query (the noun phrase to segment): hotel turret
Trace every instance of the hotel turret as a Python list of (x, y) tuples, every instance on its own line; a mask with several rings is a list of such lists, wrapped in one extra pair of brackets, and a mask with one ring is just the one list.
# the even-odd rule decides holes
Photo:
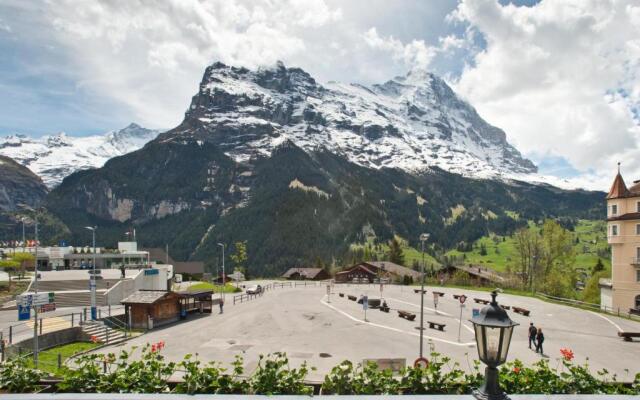
[(630, 313), (640, 313), (640, 181), (636, 181), (628, 189), (619, 171), (607, 196), (607, 230), (608, 242), (611, 246), (612, 276), (610, 282), (601, 282), (601, 305), (619, 312)]

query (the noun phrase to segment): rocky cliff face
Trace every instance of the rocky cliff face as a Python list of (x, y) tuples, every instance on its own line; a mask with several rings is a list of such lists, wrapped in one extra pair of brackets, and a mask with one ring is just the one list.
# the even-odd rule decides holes
[(415, 71), (382, 84), (370, 87), (354, 84), (329, 83), (322, 86), (304, 70), (286, 67), (281, 63), (272, 68), (264, 68), (253, 71), (217, 63), (206, 69), (202, 82), (180, 126), (160, 136), (160, 140), (169, 141), (201, 140), (214, 143), (233, 159), (240, 162), (255, 156), (271, 154), (274, 148), (288, 140), (307, 151), (323, 147), (340, 154), (356, 164), (371, 168), (398, 168), (411, 173), (419, 173), (435, 167), (473, 177), (493, 177), (536, 172), (536, 167), (507, 142), (505, 133), (482, 119), (473, 107), (458, 97), (444, 81), (433, 74)]
[(42, 202), (48, 191), (41, 179), (27, 168), (8, 157), (0, 156), (0, 212), (12, 212), (20, 209), (20, 205), (24, 204), (30, 207), (36, 207)]

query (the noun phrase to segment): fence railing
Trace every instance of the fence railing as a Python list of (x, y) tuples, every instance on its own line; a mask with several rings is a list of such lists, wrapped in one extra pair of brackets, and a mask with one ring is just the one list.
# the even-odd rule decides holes
[[(38, 318), (38, 333), (39, 335), (80, 325), (88, 319), (90, 319), (90, 309), (85, 308), (81, 311), (47, 317)], [(33, 318), (30, 320), (5, 327), (0, 330), (0, 340), (4, 340), (6, 344), (10, 345), (23, 339), (33, 337), (35, 323)], [(104, 306), (98, 308), (98, 319), (111, 316), (124, 314), (124, 306)]]
[(616, 316), (630, 318), (628, 319), (636, 320), (640, 321), (640, 315), (633, 314), (627, 311), (621, 310), (618, 308), (614, 308), (593, 303), (585, 302), (577, 300), (558, 297), (545, 294), (541, 292), (536, 292), (536, 295), (548, 300), (555, 302), (563, 303), (569, 305), (582, 308), (591, 309), (595, 311), (605, 312), (605, 313)]

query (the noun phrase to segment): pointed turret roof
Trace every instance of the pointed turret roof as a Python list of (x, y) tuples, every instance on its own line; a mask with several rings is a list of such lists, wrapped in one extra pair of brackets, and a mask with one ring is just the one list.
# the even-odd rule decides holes
[(610, 190), (607, 196), (607, 199), (613, 199), (618, 198), (625, 197), (629, 195), (629, 191), (619, 171), (618, 171)]

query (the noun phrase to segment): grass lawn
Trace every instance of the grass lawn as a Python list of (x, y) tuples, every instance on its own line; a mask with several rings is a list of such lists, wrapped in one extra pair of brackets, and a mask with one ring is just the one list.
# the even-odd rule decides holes
[[(483, 265), (492, 268), (497, 271), (505, 271), (508, 264), (517, 265), (517, 254), (514, 237), (493, 235), (483, 237), (475, 242), (472, 251), (463, 253), (457, 250), (452, 250), (446, 253), (449, 256), (461, 257), (466, 256), (465, 263)], [(576, 256), (575, 268), (584, 268), (588, 271), (598, 262), (598, 251), (606, 252), (608, 248), (606, 237), (606, 225), (604, 221), (580, 220), (576, 226), (574, 234), (574, 248)], [(610, 269), (610, 256), (601, 258), (606, 269)], [(488, 253), (484, 256), (480, 254), (481, 245), (485, 246)]]
[[(94, 348), (101, 345), (97, 343), (87, 342), (75, 342), (55, 347), (40, 352), (38, 357), (39, 361), (39, 369), (54, 375), (56, 375), (58, 371), (58, 354), (61, 354), (62, 358), (62, 364), (64, 364), (65, 360), (74, 355)], [(33, 366), (33, 358), (28, 358), (28, 366), (32, 368)]]
[[(397, 236), (401, 244), (405, 260), (404, 265), (411, 269), (415, 262), (421, 265), (422, 259), (422, 254), (420, 250), (407, 245), (406, 241), (403, 240)], [(384, 260), (389, 248), (387, 243), (379, 244), (380, 251), (376, 251), (376, 246), (372, 243), (361, 244), (351, 244), (351, 250), (356, 250), (365, 249), (372, 254), (376, 254), (379, 261), (380, 260)], [(429, 254), (425, 252), (424, 257), (427, 271), (431, 265), (435, 267), (440, 266), (439, 262)]]
[(212, 290), (216, 293), (233, 293), (241, 291), (231, 283), (227, 283), (223, 289), (222, 285), (215, 285), (211, 283), (207, 282), (200, 282), (189, 286), (188, 291)]

